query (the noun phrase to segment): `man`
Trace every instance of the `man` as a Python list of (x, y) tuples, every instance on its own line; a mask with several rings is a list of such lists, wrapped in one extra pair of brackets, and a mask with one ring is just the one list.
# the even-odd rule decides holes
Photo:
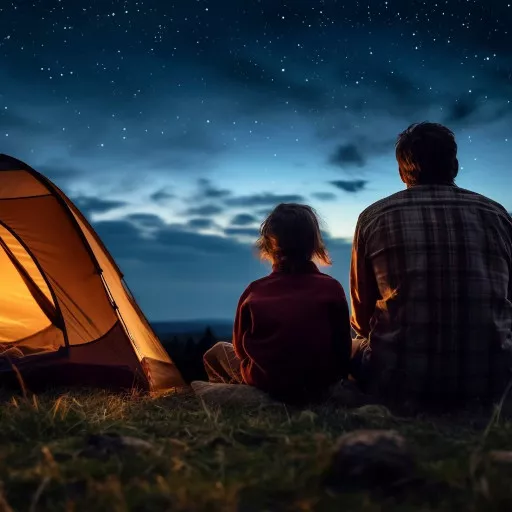
[(459, 168), (455, 136), (447, 127), (432, 123), (413, 124), (398, 137), (396, 152), (400, 176), (407, 189), (376, 202), (361, 213), (355, 231), (351, 267), (352, 327), (356, 334), (353, 346), (353, 376), (371, 393), (396, 401), (408, 399), (438, 403), (471, 401), (490, 402), (500, 398), (511, 376), (512, 324), (512, 219), (501, 205), (481, 195), (458, 187), (455, 183)]

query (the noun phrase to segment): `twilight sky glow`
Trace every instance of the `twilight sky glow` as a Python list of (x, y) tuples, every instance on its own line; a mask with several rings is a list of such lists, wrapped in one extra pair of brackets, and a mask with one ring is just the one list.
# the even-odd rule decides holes
[(232, 317), (237, 300), (247, 283), (268, 271), (253, 256), (251, 246), (264, 213), (280, 201), (308, 202), (318, 210), (326, 224), (334, 265), (329, 271), (347, 287), (350, 241), (359, 212), (374, 201), (402, 188), (394, 158), (395, 135), (412, 122), (424, 120), (443, 122), (455, 131), (459, 141), (461, 170), (457, 184), (485, 194), (512, 209), (510, 160), (512, 155), (512, 0), (377, 1), (307, 0), (91, 0), (85, 3), (74, 0), (2, 0), (0, 7), (0, 151), (22, 159), (51, 178), (69, 194), (92, 221), (119, 264), (148, 318), (155, 320)]

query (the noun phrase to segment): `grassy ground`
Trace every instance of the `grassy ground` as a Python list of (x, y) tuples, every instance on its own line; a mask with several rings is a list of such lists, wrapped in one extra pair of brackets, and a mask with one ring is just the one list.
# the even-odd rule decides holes
[[(154, 398), (112, 395), (100, 392), (49, 394), (26, 398), (3, 395), (0, 407), (0, 478), (2, 487), (0, 510), (107, 510), (112, 511), (135, 510), (253, 511), (362, 510), (512, 510), (511, 464), (486, 463), (479, 450), (512, 450), (512, 424), (498, 422), (483, 439), (487, 420), (471, 421), (466, 417), (429, 419), (400, 419), (380, 414), (328, 409), (297, 411), (281, 408), (264, 411), (209, 410), (195, 399), (173, 396)], [(390, 428), (398, 430), (410, 441), (429, 483), (397, 499), (364, 492), (336, 495), (322, 488), (322, 475), (328, 465), (336, 439), (345, 432), (361, 428)], [(145, 440), (152, 444), (104, 454), (87, 447), (91, 434), (115, 433)]]

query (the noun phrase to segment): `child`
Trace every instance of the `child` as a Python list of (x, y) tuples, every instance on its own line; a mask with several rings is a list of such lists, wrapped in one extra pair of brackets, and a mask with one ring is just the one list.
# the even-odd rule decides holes
[(324, 244), (315, 212), (310, 206), (296, 204), (279, 204), (262, 224), (257, 246), (261, 257), (272, 262), (272, 271), (269, 275), (250, 284), (240, 298), (236, 312), (232, 343), (218, 343), (204, 355), (205, 368), (211, 382), (242, 383), (257, 387), (280, 399), (288, 401), (321, 398), (331, 385), (347, 377), (351, 350), (351, 336), (348, 306), (343, 288), (338, 281), (319, 271), (313, 260), (330, 266), (331, 262)]

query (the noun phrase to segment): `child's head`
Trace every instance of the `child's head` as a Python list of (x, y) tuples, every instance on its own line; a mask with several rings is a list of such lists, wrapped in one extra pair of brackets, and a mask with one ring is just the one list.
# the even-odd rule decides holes
[(278, 205), (261, 225), (259, 238), (256, 245), (261, 257), (271, 261), (274, 265), (285, 261), (293, 265), (313, 260), (326, 265), (330, 265), (331, 261), (321, 234), (319, 222), (316, 213), (310, 206), (292, 203)]

